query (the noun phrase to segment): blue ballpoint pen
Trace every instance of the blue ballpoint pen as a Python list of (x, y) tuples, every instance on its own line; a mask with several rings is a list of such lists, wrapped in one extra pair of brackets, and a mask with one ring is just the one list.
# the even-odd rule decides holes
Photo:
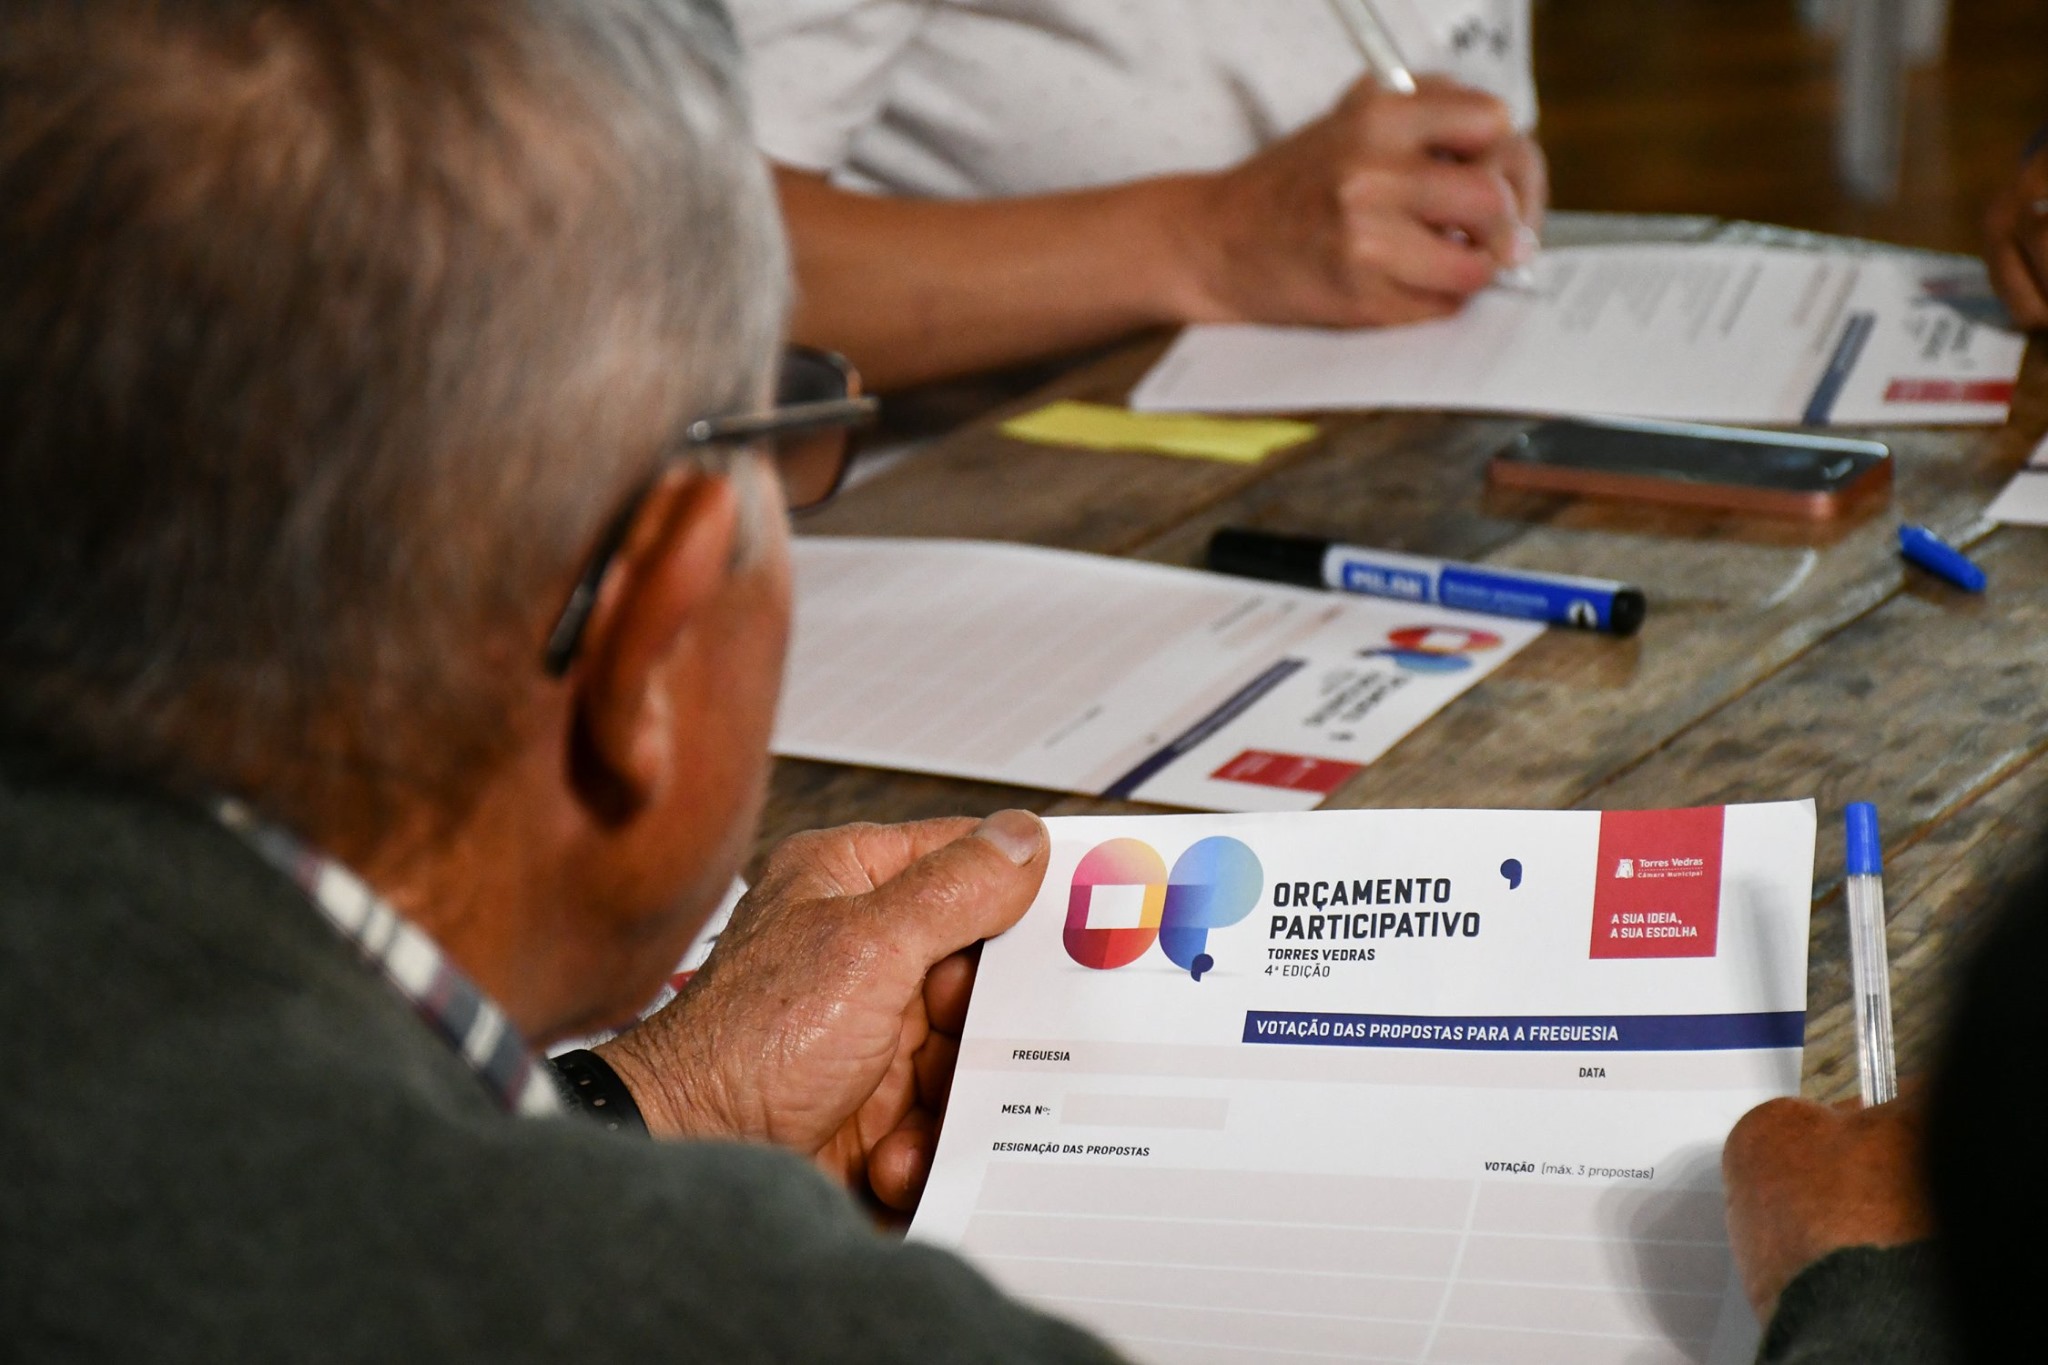
[(1845, 895), (1849, 918), (1853, 1003), (1856, 1013), (1859, 1077), (1864, 1105), (1882, 1104), (1895, 1098), (1897, 1091), (1879, 839), (1876, 808), (1868, 802), (1850, 803), (1845, 812), (1847, 841)]

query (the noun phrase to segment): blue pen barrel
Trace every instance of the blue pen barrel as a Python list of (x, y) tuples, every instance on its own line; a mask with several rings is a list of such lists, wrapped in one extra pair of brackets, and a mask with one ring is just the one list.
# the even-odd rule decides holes
[(1901, 555), (1910, 562), (1967, 591), (1981, 594), (1988, 582), (1984, 571), (1959, 550), (1948, 544), (1925, 527), (1910, 524), (1899, 527), (1898, 536)]
[(1507, 576), (1459, 566), (1445, 566), (1438, 578), (1438, 596), (1442, 605), (1460, 609), (1627, 635), (1639, 628), (1645, 613), (1645, 600), (1639, 590), (1564, 579), (1547, 580), (1524, 576)]

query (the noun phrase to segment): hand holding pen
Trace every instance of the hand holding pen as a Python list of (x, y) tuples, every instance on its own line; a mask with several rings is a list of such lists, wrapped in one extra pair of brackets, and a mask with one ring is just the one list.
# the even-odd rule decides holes
[(1411, 96), (1395, 93), (1369, 78), (1357, 82), (1327, 114), (1230, 169), (1161, 181), (1179, 196), (1189, 262), (1172, 315), (1198, 322), (1264, 322), (1349, 327), (1415, 322), (1452, 315), (1472, 295), (1490, 286), (1503, 265), (1526, 260), (1533, 240), (1527, 230), (1547, 202), (1547, 181), (1540, 150), (1516, 129), (1507, 106), (1489, 94), (1425, 76)]
[[(1387, 28), (1371, 0), (1329, 0), (1332, 11), (1351, 36), (1365, 62), (1372, 80), (1381, 88), (1399, 96), (1417, 96), (1422, 90), (1391, 30)], [(1538, 235), (1529, 218), (1540, 219), (1546, 194), (1522, 195), (1518, 185), (1519, 211), (1510, 237), (1508, 255), (1500, 256), (1493, 282), (1501, 287), (1526, 290), (1534, 287), (1535, 278), (1531, 264), (1538, 247)], [(1527, 138), (1520, 138), (1521, 151), (1530, 171), (1542, 175), (1541, 153)], [(1456, 159), (1456, 149), (1431, 149), (1441, 159)], [(1446, 231), (1455, 237), (1460, 230), (1452, 226)]]
[(1488, 94), (1425, 77), (1416, 96), (1393, 95), (1367, 79), (1354, 86), (1327, 115), (1227, 171), (1186, 178), (1192, 198), (1184, 214), (1190, 248), (1205, 264), (1192, 273), (1198, 294), (1179, 303), (1176, 316), (1200, 322), (1268, 322), (1346, 327), (1405, 323), (1450, 316), (1472, 295), (1492, 285), (1503, 263), (1527, 258), (1523, 221), (1547, 192), (1540, 153), (1515, 131), (1506, 106)]
[(1733, 1128), (1722, 1154), (1726, 1218), (1738, 1274), (1760, 1321), (1770, 1320), (1781, 1294), (1803, 1270), (1843, 1248), (1901, 1246), (1927, 1238), (1934, 1229), (1927, 1193), (1923, 1111), (1914, 1094), (1898, 1100), (1888, 979), (1880, 850), (1875, 806), (1859, 802), (1846, 807), (1846, 886), (1859, 1073), (1863, 1105), (1824, 1105), (1786, 1096), (1750, 1110)]

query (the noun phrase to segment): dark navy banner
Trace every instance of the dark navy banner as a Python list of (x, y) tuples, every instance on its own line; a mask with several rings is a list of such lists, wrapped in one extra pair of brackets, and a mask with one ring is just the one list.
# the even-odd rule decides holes
[(1200, 745), (1305, 666), (1305, 659), (1284, 658), (1276, 662), (1184, 732), (1104, 789), (1099, 795), (1110, 798), (1127, 799), (1141, 786), (1180, 758)]
[(1326, 1013), (1248, 1011), (1242, 1040), (1247, 1043), (1469, 1050), (1626, 1052), (1777, 1049), (1802, 1047), (1805, 1012), (1613, 1016), (1399, 1016)]

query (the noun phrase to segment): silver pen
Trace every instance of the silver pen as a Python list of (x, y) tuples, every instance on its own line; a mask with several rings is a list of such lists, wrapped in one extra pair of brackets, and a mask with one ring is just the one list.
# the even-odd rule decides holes
[[(1417, 82), (1397, 44), (1369, 0), (1329, 0), (1331, 10), (1351, 35), (1376, 83), (1385, 89), (1401, 95), (1415, 95), (1418, 90)], [(1537, 283), (1533, 266), (1524, 264), (1500, 267), (1495, 273), (1494, 283), (1498, 287), (1524, 292), (1534, 292)], [(1528, 228), (1518, 223), (1516, 230), (1518, 237), (1533, 237)]]
[(1331, 8), (1350, 33), (1376, 82), (1384, 88), (1404, 96), (1417, 93), (1417, 84), (1396, 44), (1367, 0), (1330, 0)]

